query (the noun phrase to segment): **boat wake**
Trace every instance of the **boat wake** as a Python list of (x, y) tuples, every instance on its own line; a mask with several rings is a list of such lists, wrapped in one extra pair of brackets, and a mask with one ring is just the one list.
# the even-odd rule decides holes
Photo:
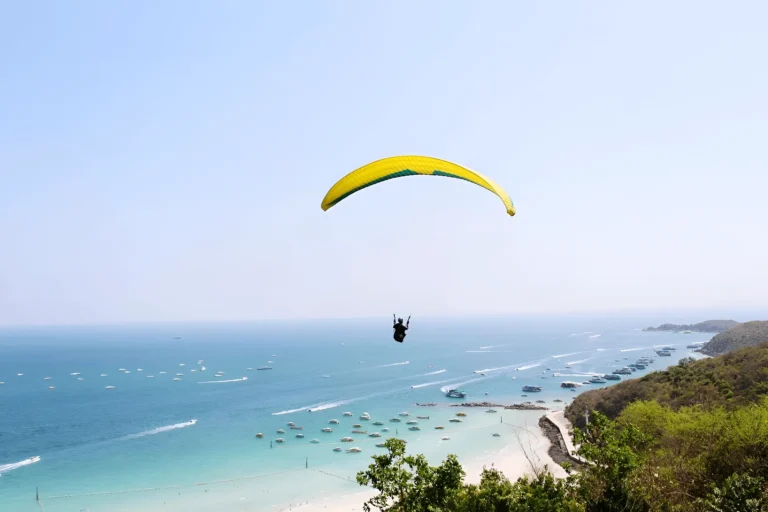
[(383, 368), (396, 366), (407, 365), (409, 364), (409, 361), (405, 361), (403, 362), (396, 363), (381, 365), (372, 367), (371, 369), (378, 368)]
[(575, 361), (567, 362), (566, 365), (573, 365), (583, 363), (588, 361), (592, 359), (593, 358), (586, 358), (584, 359)]
[(570, 334), (570, 336), (578, 336), (583, 335), (592, 334), (592, 331), (585, 331), (587, 332), (575, 333)]
[(241, 377), (243, 378), (225, 380), (213, 381), (208, 381), (198, 382), (198, 384), (216, 384), (225, 383), (240, 382), (248, 380), (248, 377)]
[(425, 383), (414, 385), (411, 386), (411, 389), (416, 389), (430, 386), (434, 385), (443, 384), (453, 381), (457, 379), (448, 379), (446, 380), (436, 381)]
[(541, 366), (541, 363), (536, 363), (534, 364), (530, 364), (515, 368), (516, 370), (520, 371), (525, 370), (536, 367)]
[(618, 351), (620, 352), (628, 352), (644, 350), (651, 348), (652, 347), (638, 347), (640, 348), (636, 348), (622, 349)]
[(194, 419), (187, 422), (181, 423), (160, 427), (150, 430), (138, 433), (125, 436), (121, 439), (125, 440), (138, 438), (161, 433), (192, 426), (196, 424), (198, 420)]
[(443, 373), (447, 371), (446, 369), (441, 369), (441, 370), (430, 372), (423, 375), (425, 376), (434, 375)]
[(447, 385), (440, 388), (441, 392), (446, 393), (452, 389), (456, 389), (468, 384), (473, 383), (479, 381), (485, 380), (489, 377), (482, 377), (480, 378), (472, 379), (452, 384)]
[(582, 351), (578, 351), (580, 352), (576, 352), (563, 354), (551, 356), (553, 359), (557, 359), (570, 356), (580, 354), (584, 352)]
[(601, 375), (603, 374), (595, 373), (580, 373), (582, 374), (576, 373), (554, 373), (553, 376), (560, 377), (592, 377), (597, 375)]
[(30, 465), (40, 461), (40, 456), (35, 456), (30, 458), (23, 460), (19, 462), (2, 465), (0, 465), (0, 474), (2, 474), (24, 466)]
[(601, 334), (594, 334), (596, 335), (592, 335), (587, 338), (592, 339), (600, 338), (601, 336)]

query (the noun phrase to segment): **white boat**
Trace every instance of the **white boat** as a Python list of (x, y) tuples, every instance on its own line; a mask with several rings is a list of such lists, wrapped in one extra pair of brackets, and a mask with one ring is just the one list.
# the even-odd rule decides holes
[(295, 435), (296, 438), (303, 438), (305, 437), (304, 434), (303, 434), (300, 433)]
[(326, 427), (322, 429), (322, 432), (329, 433), (333, 432), (333, 431), (330, 427)]
[(123, 373), (127, 374), (131, 373), (130, 370), (127, 370)]
[(295, 422), (289, 422), (288, 421), (287, 426), (292, 427), (294, 427), (296, 425)]
[(197, 370), (195, 369), (191, 369), (190, 372), (197, 372)]
[(388, 432), (391, 430), (388, 428), (384, 428), (383, 427), (382, 432)]
[(101, 376), (99, 377), (105, 377), (109, 376), (105, 373), (103, 373), (99, 375)]
[(351, 437), (344, 437), (339, 440), (342, 442), (353, 442), (354, 439)]
[(115, 389), (115, 386), (113, 385), (108, 385), (110, 386), (106, 386), (105, 389)]
[(444, 436), (440, 438), (442, 439), (440, 440), (450, 440), (450, 437), (446, 436)]
[(0, 381), (0, 385), (4, 385), (6, 383), (4, 381)]
[(143, 372), (143, 369), (141, 368), (139, 368), (135, 371), (139, 372)]
[(279, 443), (283, 443), (286, 441), (282, 438), (279, 438), (275, 440), (277, 441), (275, 442)]
[(360, 448), (356, 447), (353, 447), (349, 449), (346, 451), (349, 453), (360, 453), (362, 450)]
[(310, 442), (313, 444), (318, 444), (321, 442), (317, 439), (312, 439)]
[(351, 416), (349, 417), (353, 416), (353, 413), (349, 412), (345, 412), (344, 411), (343, 416)]
[(201, 366), (200, 371), (205, 371), (206, 369), (206, 367), (205, 366)]
[(154, 378), (154, 375), (147, 375), (146, 378)]
[(406, 417), (409, 416), (409, 413), (407, 412), (403, 412), (399, 413), (399, 417), (400, 416)]
[(381, 434), (377, 432), (374, 432), (368, 435), (370, 436), (368, 437), (375, 438), (381, 437)]
[(177, 377), (176, 377), (171, 380), (175, 381), (181, 381), (181, 379)]
[(81, 381), (84, 379), (82, 377), (78, 377), (77, 380)]
[(184, 363), (180, 363), (179, 366), (182, 367), (186, 365)]
[(335, 452), (341, 452), (342, 450), (342, 448), (340, 447), (336, 447), (332, 450)]
[(200, 365), (204, 364), (203, 363), (203, 360), (198, 360), (197, 364)]
[(159, 374), (165, 374), (168, 373), (164, 371), (160, 371)]
[(55, 386), (49, 386), (48, 389), (50, 390), (54, 390), (55, 388)]
[(124, 368), (118, 368), (120, 369), (117, 371), (123, 372), (127, 370)]
[(283, 434), (286, 432), (282, 429), (278, 429), (276, 432), (279, 434)]
[[(75, 373), (71, 373), (71, 376), (78, 376), (82, 374), (78, 372), (73, 372)], [(19, 375), (21, 375), (20, 373)]]
[(249, 368), (251, 367), (245, 369), (248, 371), (253, 371), (253, 368)]
[(177, 373), (176, 376), (179, 377), (183, 376), (183, 373)]
[(52, 380), (52, 377), (44, 377), (44, 380)]
[(338, 424), (340, 423), (339, 420), (335, 419), (331, 419), (329, 422), (329, 424)]

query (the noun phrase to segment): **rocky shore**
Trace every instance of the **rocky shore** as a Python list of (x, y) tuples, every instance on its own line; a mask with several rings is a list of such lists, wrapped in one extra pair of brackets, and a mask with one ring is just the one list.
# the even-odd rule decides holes
[(495, 408), (511, 410), (548, 410), (548, 408), (541, 405), (534, 404), (529, 402), (518, 404), (505, 405), (486, 402), (467, 402), (463, 403), (448, 404), (442, 403), (416, 403), (415, 405), (419, 407), (448, 407), (491, 408)]
[(577, 471), (583, 466), (582, 462), (570, 455), (559, 428), (545, 415), (540, 418), (539, 425), (545, 435), (550, 440), (551, 445), (548, 451), (549, 456), (558, 464), (561, 465), (565, 462), (570, 463), (573, 469)]

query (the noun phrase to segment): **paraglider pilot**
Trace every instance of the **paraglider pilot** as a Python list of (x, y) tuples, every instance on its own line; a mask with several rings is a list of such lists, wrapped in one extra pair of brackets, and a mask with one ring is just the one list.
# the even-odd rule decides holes
[(395, 322), (395, 316), (393, 313), (393, 319), (394, 339), (398, 342), (402, 343), (406, 335), (406, 331), (409, 329), (410, 315), (405, 325), (403, 325), (403, 318), (398, 318)]

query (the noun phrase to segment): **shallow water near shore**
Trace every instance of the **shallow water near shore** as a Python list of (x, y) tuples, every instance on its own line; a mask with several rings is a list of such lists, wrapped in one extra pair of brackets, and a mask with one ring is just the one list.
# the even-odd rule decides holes
[[(508, 455), (519, 449), (518, 435), (541, 435), (536, 424), (543, 411), (486, 410), (482, 408), (419, 407), (415, 403), (457, 403), (463, 400), (445, 398), (444, 391), (454, 386), (464, 390), (468, 401), (505, 404), (544, 400), (547, 407), (560, 407), (578, 393), (598, 385), (583, 385), (575, 393), (559, 387), (563, 380), (580, 382), (653, 353), (653, 346), (673, 345), (678, 349), (632, 377), (661, 369), (690, 354), (685, 345), (710, 339), (710, 334), (645, 333), (638, 329), (667, 319), (619, 319), (607, 317), (458, 320), (415, 319), (405, 344), (393, 343), (387, 321), (339, 321), (212, 325), (116, 326), (5, 329), (0, 332), (0, 492), (1, 510), (26, 511), (41, 510), (34, 497), (37, 486), (47, 512), (95, 510), (286, 510), (307, 502), (316, 503), (337, 494), (361, 492), (353, 476), (370, 463), (370, 455), (384, 451), (374, 445), (393, 435), (408, 441), (408, 451), (425, 453), (433, 464), (454, 452), (468, 468), (502, 450)], [(350, 434), (353, 423), (370, 432), (381, 432), (381, 438)], [(522, 397), (524, 384), (541, 386), (543, 391)], [(460, 424), (448, 421), (459, 412), (467, 413)], [(419, 431), (409, 431), (408, 420), (418, 421)], [(361, 453), (333, 452), (359, 446)], [(302, 431), (288, 429), (288, 421), (304, 427)], [(353, 436), (353, 443), (340, 443), (343, 436)], [(363, 412), (369, 412), (371, 420), (358, 419)], [(40, 461), (24, 464), (36, 455)]]

